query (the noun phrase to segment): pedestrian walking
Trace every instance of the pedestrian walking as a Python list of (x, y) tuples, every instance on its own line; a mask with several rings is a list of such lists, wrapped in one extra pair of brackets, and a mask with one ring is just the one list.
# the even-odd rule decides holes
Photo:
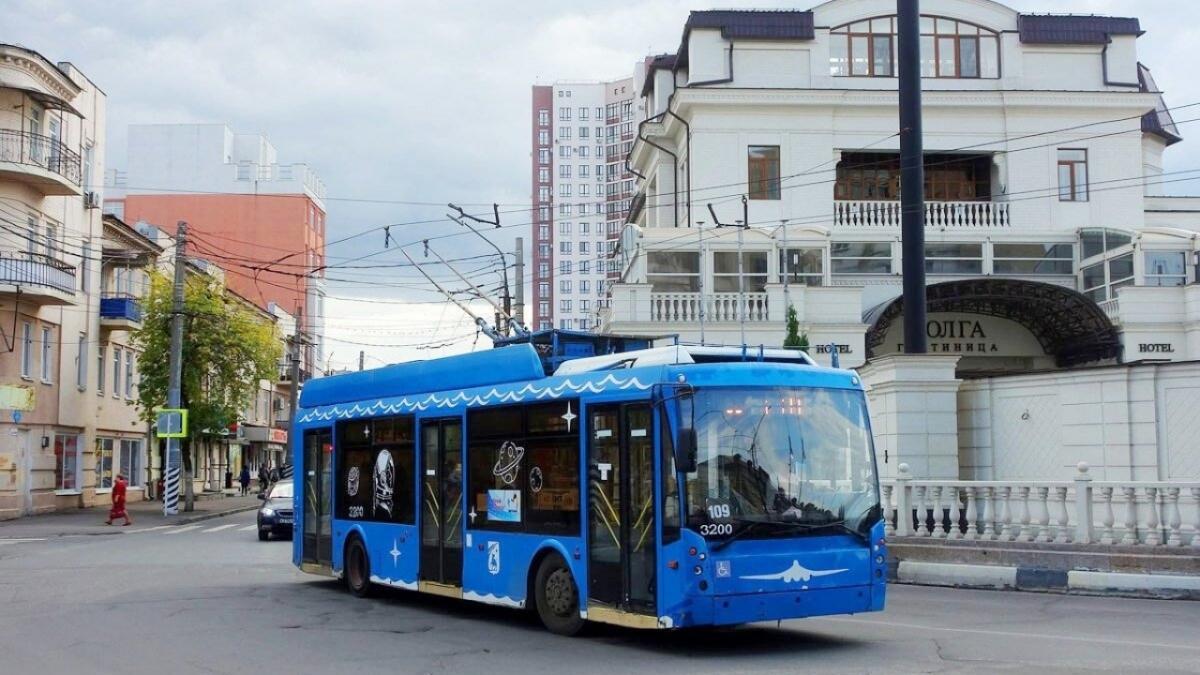
[(251, 475), (248, 467), (243, 465), (243, 466), (239, 475), (239, 481), (241, 489), (240, 494), (244, 496), (248, 494), (248, 488), (251, 481)]
[(280, 478), (280, 472), (277, 467), (273, 467), (270, 471), (270, 481), (272, 484), (278, 482)]
[(264, 464), (259, 466), (258, 477), (260, 492), (265, 492), (267, 487), (268, 477), (267, 466)]
[(126, 492), (127, 484), (123, 475), (118, 473), (111, 492), (111, 500), (112, 504), (106, 524), (111, 525), (114, 519), (123, 518), (125, 522), (122, 524), (125, 526), (132, 525), (132, 520), (126, 510)]

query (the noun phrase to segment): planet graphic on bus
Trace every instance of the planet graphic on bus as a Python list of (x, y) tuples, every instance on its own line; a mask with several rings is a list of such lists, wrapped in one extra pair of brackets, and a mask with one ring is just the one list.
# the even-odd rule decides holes
[(497, 454), (497, 459), (493, 469), (493, 475), (500, 478), (507, 485), (512, 485), (515, 481), (525, 452), (524, 448), (510, 441), (505, 441), (501, 446)]

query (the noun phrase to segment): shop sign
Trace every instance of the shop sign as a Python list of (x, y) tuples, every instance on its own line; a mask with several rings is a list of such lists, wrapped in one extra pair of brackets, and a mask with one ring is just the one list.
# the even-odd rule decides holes
[(269, 442), (279, 444), (286, 444), (288, 439), (288, 434), (287, 430), (274, 428), (269, 429)]

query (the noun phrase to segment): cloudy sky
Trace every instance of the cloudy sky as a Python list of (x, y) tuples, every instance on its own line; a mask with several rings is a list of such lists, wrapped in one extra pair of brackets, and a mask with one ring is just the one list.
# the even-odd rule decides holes
[[(226, 122), (238, 132), (263, 132), (277, 145), (281, 161), (310, 163), (328, 186), (328, 239), (332, 241), (384, 225), (439, 218), (447, 201), (473, 206), (500, 202), (505, 223), (527, 222), (528, 186), (530, 85), (564, 79), (605, 79), (627, 76), (640, 56), (676, 49), (688, 10), (718, 7), (811, 7), (816, 2), (721, 0), (714, 5), (676, 0), (572, 2), (546, 0), (406, 2), (257, 1), (161, 2), (105, 2), (50, 0), (0, 0), (4, 21), (0, 39), (36, 49), (53, 61), (72, 61), (108, 94), (108, 167), (124, 166), (126, 126), (133, 123)], [(357, 362), (359, 349), (366, 351), (368, 365), (470, 349), (475, 335), (470, 321), (431, 292), (406, 287), (422, 284), (413, 270), (382, 268), (330, 270), (328, 318), (333, 367)], [(1172, 106), (1200, 100), (1200, 82), (1192, 59), (1177, 58), (1195, 50), (1200, 4), (1193, 0), (1010, 0), (1008, 4), (1022, 11), (1092, 13), (1139, 17), (1147, 33), (1139, 42), (1139, 58), (1150, 67)], [(375, 233), (330, 247), (332, 263), (382, 250), (383, 234)], [(462, 230), (448, 221), (393, 228), (392, 237), (403, 243)], [(486, 254), (487, 245), (466, 235), (434, 242), (446, 257)], [(1185, 143), (1171, 152), (1168, 171), (1196, 165), (1197, 153)], [(495, 241), (507, 251), (522, 227), (494, 232)], [(402, 261), (394, 246), (370, 259), (373, 264)]]

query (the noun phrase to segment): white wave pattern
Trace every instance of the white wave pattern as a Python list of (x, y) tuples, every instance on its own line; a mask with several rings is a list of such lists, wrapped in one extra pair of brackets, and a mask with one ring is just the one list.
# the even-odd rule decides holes
[(382, 577), (375, 575), (371, 575), (369, 580), (373, 583), (408, 590), (418, 590), (418, 584), (415, 582), (410, 582), (400, 579), (392, 579), (388, 577)]
[(303, 423), (420, 411), (461, 406), (482, 406), (531, 400), (554, 399), (581, 393), (601, 393), (608, 390), (648, 389), (653, 385), (644, 383), (634, 377), (622, 379), (610, 374), (597, 381), (574, 382), (569, 378), (556, 385), (541, 387), (529, 383), (519, 388), (506, 390), (493, 387), (485, 393), (472, 395), (465, 392), (449, 395), (431, 394), (422, 399), (410, 399), (406, 397), (390, 404), (381, 399), (369, 404), (355, 403), (349, 406), (335, 405), (313, 409), (299, 416), (296, 422)]
[(523, 609), (525, 606), (525, 600), (516, 600), (506, 596), (496, 596), (491, 593), (481, 594), (471, 591), (464, 591), (463, 598), (469, 600), (495, 605)]

